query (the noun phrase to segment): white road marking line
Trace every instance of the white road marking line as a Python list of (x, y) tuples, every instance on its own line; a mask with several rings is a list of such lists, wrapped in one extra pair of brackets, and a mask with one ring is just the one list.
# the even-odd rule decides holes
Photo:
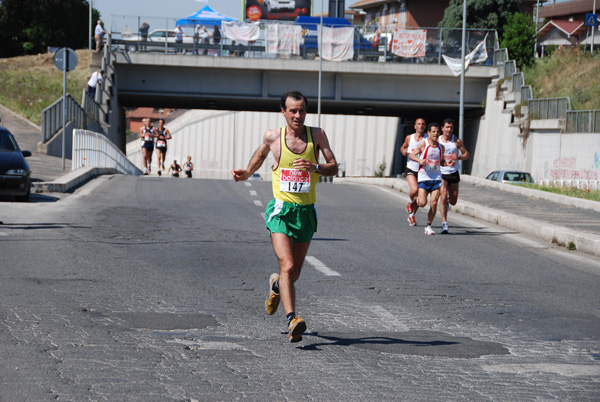
[(0, 236), (9, 236), (9, 233), (7, 232), (0, 232)]
[(254, 204), (257, 206), (262, 207), (263, 205), (261, 201), (259, 200), (254, 200)]
[(253, 196), (257, 196), (257, 192), (253, 190), (250, 190), (250, 195)]
[(411, 329), (390, 312), (382, 307), (378, 305), (374, 305), (366, 307), (371, 310), (373, 313), (379, 317), (389, 325), (392, 325), (394, 329), (405, 332)]
[(324, 264), (316, 258), (311, 256), (306, 256), (305, 259), (311, 266), (322, 273), (327, 276), (341, 276), (339, 273), (331, 269)]
[(248, 187), (251, 187), (252, 185), (252, 184), (248, 182), (244, 182), (244, 185)]
[(510, 364), (488, 365), (483, 365), (482, 367), (485, 371), (493, 373), (525, 374), (538, 372), (541, 373), (551, 373), (560, 375), (566, 377), (591, 376), (596, 376), (600, 375), (600, 366), (589, 364), (585, 365), (579, 364), (549, 364), (541, 363), (539, 364)]

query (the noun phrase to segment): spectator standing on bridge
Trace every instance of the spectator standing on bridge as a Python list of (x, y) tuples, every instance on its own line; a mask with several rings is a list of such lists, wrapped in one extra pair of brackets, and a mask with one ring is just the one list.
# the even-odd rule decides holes
[(96, 48), (95, 52), (100, 52), (101, 49), (103, 36), (108, 32), (104, 29), (102, 24), (103, 24), (101, 20), (98, 20), (95, 29), (95, 38)]
[(102, 84), (104, 80), (104, 70), (99, 70), (101, 71), (96, 71), (92, 73), (88, 81), (87, 86), (87, 91), (90, 97), (95, 100), (96, 89), (97, 89), (98, 84)]
[(150, 26), (145, 22), (143, 22), (139, 29), (141, 40), (140, 50), (142, 51), (146, 51), (146, 44), (148, 39), (148, 35)]
[(156, 141), (156, 145), (158, 171), (159, 170), (165, 171), (165, 166), (164, 164), (166, 156), (167, 150), (167, 140), (172, 139), (171, 133), (168, 129), (164, 127), (165, 120), (161, 118), (158, 121), (158, 128), (156, 128), (156, 135), (157, 133)]
[[(200, 41), (202, 45), (209, 45), (209, 41), (210, 35), (207, 30), (206, 26), (202, 26), (202, 27), (199, 34)], [(207, 49), (203, 49), (200, 54), (205, 55), (206, 55), (208, 50)]]
[(174, 160), (172, 164), (170, 166), (168, 172), (168, 174), (171, 174), (173, 178), (174, 177), (178, 178), (179, 176), (179, 174), (182, 170), (181, 166), (177, 163), (177, 160)]
[(144, 124), (140, 129), (140, 133), (139, 134), (142, 141), (142, 153), (144, 161), (144, 175), (149, 175), (151, 172), (151, 168), (152, 156), (154, 149), (154, 140), (157, 135), (156, 131), (152, 127), (150, 118), (145, 118), (142, 120)]
[[(213, 43), (216, 45), (220, 45), (221, 39), (221, 33), (218, 26), (216, 25), (214, 25), (213, 34), (212, 32)], [(220, 56), (221, 54), (220, 49), (218, 49), (217, 48), (215, 56)]]
[(422, 142), (426, 140), (425, 131), (426, 123), (424, 119), (418, 118), (414, 124), (415, 133), (412, 134), (406, 137), (401, 149), (402, 154), (408, 158), (407, 163), (406, 176), (409, 187), (409, 201), (406, 209), (408, 214), (408, 221), (411, 226), (416, 226), (416, 222), (415, 215), (419, 207), (417, 202), (418, 190), (418, 178), (419, 164), (409, 158), (411, 152)]
[[(287, 317), (288, 335), (291, 342), (300, 342), (306, 329), (306, 322), (296, 314), (294, 283), (299, 277), (304, 260), (314, 233), (317, 229), (317, 214), (314, 204), (316, 200), (316, 185), (320, 175), (333, 176), (339, 169), (325, 133), (321, 128), (304, 126), (308, 106), (306, 97), (297, 91), (290, 91), (282, 96), (280, 104), (281, 112), (286, 121), (287, 125), (278, 129), (271, 129), (264, 134), (262, 143), (252, 157), (246, 169), (231, 170), (235, 182), (246, 180), (259, 169), (269, 154), (273, 154), (274, 161), (273, 172), (273, 190), (274, 198), (267, 206), (265, 216), (266, 227), (270, 233), (274, 251), (279, 263), (279, 274), (275, 273), (270, 276), (268, 296), (265, 302), (265, 310), (270, 316), (277, 310), (280, 298)], [(324, 165), (318, 162), (321, 151), (325, 160)]]
[(186, 178), (192, 178), (192, 172), (194, 169), (193, 164), (191, 161), (191, 156), (187, 156), (187, 161), (185, 162), (183, 167)]
[(182, 47), (183, 43), (183, 39), (184, 33), (182, 28), (179, 24), (175, 29), (175, 35), (176, 49), (176, 53), (180, 53), (184, 51)]
[[(442, 220), (442, 234), (448, 234), (448, 229), (447, 216), (449, 205), (456, 205), (459, 191), (460, 173), (459, 175), (460, 163), (457, 161), (469, 159), (470, 155), (460, 138), (456, 138), (453, 134), (454, 121), (451, 119), (445, 119), (442, 128), (442, 134), (439, 140), (440, 144), (444, 146), (444, 157), (447, 166), (441, 166), (442, 180), (442, 184), (440, 194), (440, 212)], [(454, 160), (454, 164), (450, 165)]]
[[(431, 226), (435, 217), (438, 202), (440, 194), (440, 189), (442, 182), (442, 176), (440, 167), (445, 165), (444, 154), (444, 147), (438, 142), (440, 134), (439, 125), (436, 123), (430, 123), (428, 127), (428, 134), (426, 140), (419, 143), (415, 149), (409, 155), (410, 159), (419, 164), (418, 177), (418, 205), (424, 208), (427, 204), (427, 198), (430, 197), (430, 208), (428, 214), (427, 226), (423, 232), (427, 235), (434, 235), (435, 233)], [(451, 167), (454, 163), (454, 159), (448, 163)]]

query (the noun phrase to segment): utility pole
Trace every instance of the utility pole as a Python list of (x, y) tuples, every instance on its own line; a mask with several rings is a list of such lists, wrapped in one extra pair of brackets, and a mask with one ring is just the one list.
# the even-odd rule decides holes
[(465, 59), (466, 35), (466, 31), (467, 0), (463, 0), (463, 21), (462, 32), (461, 55), (461, 64), (462, 62), (461, 70), (460, 93), (460, 101), (459, 124), (459, 139), (463, 140), (464, 136), (464, 101), (465, 79)]
[(92, 0), (89, 0), (89, 32), (88, 30), (89, 38), (89, 50), (93, 49), (92, 48), (92, 35), (93, 37), (92, 30), (93, 25), (92, 18), (92, 8), (93, 10)]
[(322, 73), (323, 48), (323, 14), (324, 10), (323, 5), (324, 0), (321, 0), (321, 13), (320, 20), (319, 55), (319, 63), (318, 86), (318, 126), (321, 127), (321, 109)]
[[(595, 26), (592, 26), (592, 32), (591, 49), (591, 53), (593, 57), (594, 47), (594, 40), (595, 30)], [(594, 0), (593, 5), (593, 14), (596, 14), (596, 0)]]
[(537, 36), (538, 32), (539, 14), (539, 0), (537, 0), (536, 8), (535, 27), (535, 38), (534, 55), (534, 59), (537, 53)]

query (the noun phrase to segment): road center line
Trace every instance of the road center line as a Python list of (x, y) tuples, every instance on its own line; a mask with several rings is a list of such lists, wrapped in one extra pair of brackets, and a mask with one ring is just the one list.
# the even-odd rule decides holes
[(257, 196), (257, 192), (253, 190), (250, 190), (250, 195), (253, 196)]
[(257, 206), (262, 207), (263, 205), (261, 201), (259, 200), (254, 200), (254, 204)]
[(341, 276), (339, 273), (331, 269), (324, 264), (316, 258), (311, 256), (306, 256), (305, 259), (311, 266), (322, 273), (327, 276)]
[(248, 182), (244, 182), (244, 185), (248, 187), (251, 187), (252, 185), (252, 184)]

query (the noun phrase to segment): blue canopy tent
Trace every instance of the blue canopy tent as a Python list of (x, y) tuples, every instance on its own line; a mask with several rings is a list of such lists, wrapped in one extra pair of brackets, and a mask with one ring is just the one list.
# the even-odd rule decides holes
[(176, 22), (177, 25), (193, 27), (197, 25), (212, 26), (216, 25), (220, 27), (222, 21), (239, 21), (236, 19), (228, 16), (213, 10), (210, 6), (207, 5), (197, 12), (190, 15), (184, 18), (178, 19)]

